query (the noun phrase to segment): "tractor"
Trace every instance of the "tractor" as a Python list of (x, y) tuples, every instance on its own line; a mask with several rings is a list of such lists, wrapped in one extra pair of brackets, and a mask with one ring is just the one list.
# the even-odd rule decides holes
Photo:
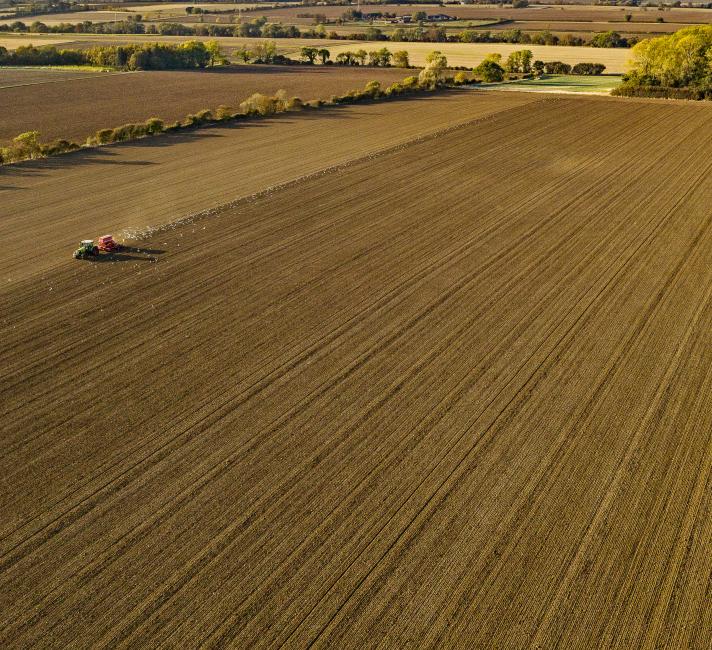
[(121, 250), (121, 246), (115, 242), (111, 235), (107, 235), (99, 238), (96, 246), (92, 240), (82, 240), (79, 247), (74, 253), (74, 259), (86, 259), (98, 256), (100, 252), (113, 253)]
[(85, 259), (97, 256), (99, 253), (99, 248), (94, 244), (93, 240), (81, 240), (79, 247), (73, 254), (74, 259)]

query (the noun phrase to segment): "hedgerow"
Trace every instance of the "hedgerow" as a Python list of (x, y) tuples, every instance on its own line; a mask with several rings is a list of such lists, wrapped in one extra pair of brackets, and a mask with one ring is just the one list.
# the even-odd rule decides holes
[(384, 89), (378, 81), (369, 81), (362, 90), (354, 90), (339, 96), (333, 96), (329, 101), (321, 100), (305, 103), (299, 97), (289, 97), (283, 89), (271, 96), (255, 93), (240, 104), (237, 112), (222, 104), (214, 111), (206, 109), (187, 115), (184, 120), (166, 125), (160, 118), (153, 117), (144, 122), (126, 124), (113, 128), (101, 129), (87, 138), (83, 145), (65, 140), (56, 140), (50, 143), (40, 143), (40, 133), (32, 131), (18, 135), (10, 146), (0, 148), (0, 164), (5, 164), (41, 158), (77, 150), (84, 147), (93, 147), (134, 140), (170, 132), (229, 121), (272, 116), (277, 114), (308, 109), (317, 109), (333, 105), (350, 104), (426, 93), (437, 89), (457, 86), (475, 81), (469, 80), (462, 72), (453, 79), (420, 82), (417, 77), (411, 76)]

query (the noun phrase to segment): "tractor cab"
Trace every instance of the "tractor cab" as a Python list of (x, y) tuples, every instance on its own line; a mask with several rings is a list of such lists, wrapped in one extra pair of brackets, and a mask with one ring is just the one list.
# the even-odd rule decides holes
[(80, 243), (79, 248), (75, 251), (73, 255), (75, 259), (84, 259), (98, 255), (99, 250), (97, 246), (95, 246), (93, 240), (82, 240)]

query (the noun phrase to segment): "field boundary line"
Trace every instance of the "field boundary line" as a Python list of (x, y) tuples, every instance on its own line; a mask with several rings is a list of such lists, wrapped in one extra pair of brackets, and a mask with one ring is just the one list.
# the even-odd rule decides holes
[[(4, 90), (14, 88), (57, 83), (64, 83), (74, 81), (82, 81), (92, 79), (96, 77), (102, 77), (130, 74), (134, 74), (140, 71), (113, 71), (109, 72), (95, 71), (86, 71), (80, 76), (67, 78), (16, 84), (8, 85), (0, 85), (0, 94)], [(3, 70), (0, 67), (0, 72)]]

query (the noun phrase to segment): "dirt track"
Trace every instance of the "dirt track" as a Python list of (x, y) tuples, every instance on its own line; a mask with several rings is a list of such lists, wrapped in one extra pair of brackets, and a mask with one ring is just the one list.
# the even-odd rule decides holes
[[(219, 646), (366, 647), (376, 640), (390, 647), (707, 648), (710, 640), (712, 410), (708, 399), (712, 385), (712, 123), (707, 105), (551, 98), (513, 106), (500, 94), (502, 110), (495, 116), (304, 181), (145, 241), (159, 261), (88, 264), (54, 261), (40, 282), (29, 274), (3, 286), (1, 403), (3, 407), (0, 596), (0, 644), (20, 646)], [(28, 210), (22, 231), (31, 235), (36, 219)]]
[[(146, 72), (126, 74), (83, 73), (83, 78), (48, 84), (39, 84), (0, 89), (0, 105), (3, 109), (3, 118), (0, 124), (0, 143), (8, 141), (20, 133), (31, 129), (38, 130), (46, 140), (58, 138), (75, 139), (81, 142), (101, 128), (112, 128), (128, 122), (143, 121), (154, 116), (171, 122), (203, 109), (214, 109), (222, 104), (234, 107), (255, 92), (270, 94), (282, 89), (305, 100), (326, 99), (333, 95), (363, 88), (368, 81), (377, 80), (386, 85), (403, 79), (410, 72), (398, 69), (350, 69), (325, 67), (247, 66), (192, 72)], [(0, 86), (5, 75), (9, 76), (13, 84), (18, 84), (22, 71), (0, 69)], [(28, 78), (35, 80), (38, 70), (28, 70)], [(59, 80), (67, 73), (55, 71)]]

